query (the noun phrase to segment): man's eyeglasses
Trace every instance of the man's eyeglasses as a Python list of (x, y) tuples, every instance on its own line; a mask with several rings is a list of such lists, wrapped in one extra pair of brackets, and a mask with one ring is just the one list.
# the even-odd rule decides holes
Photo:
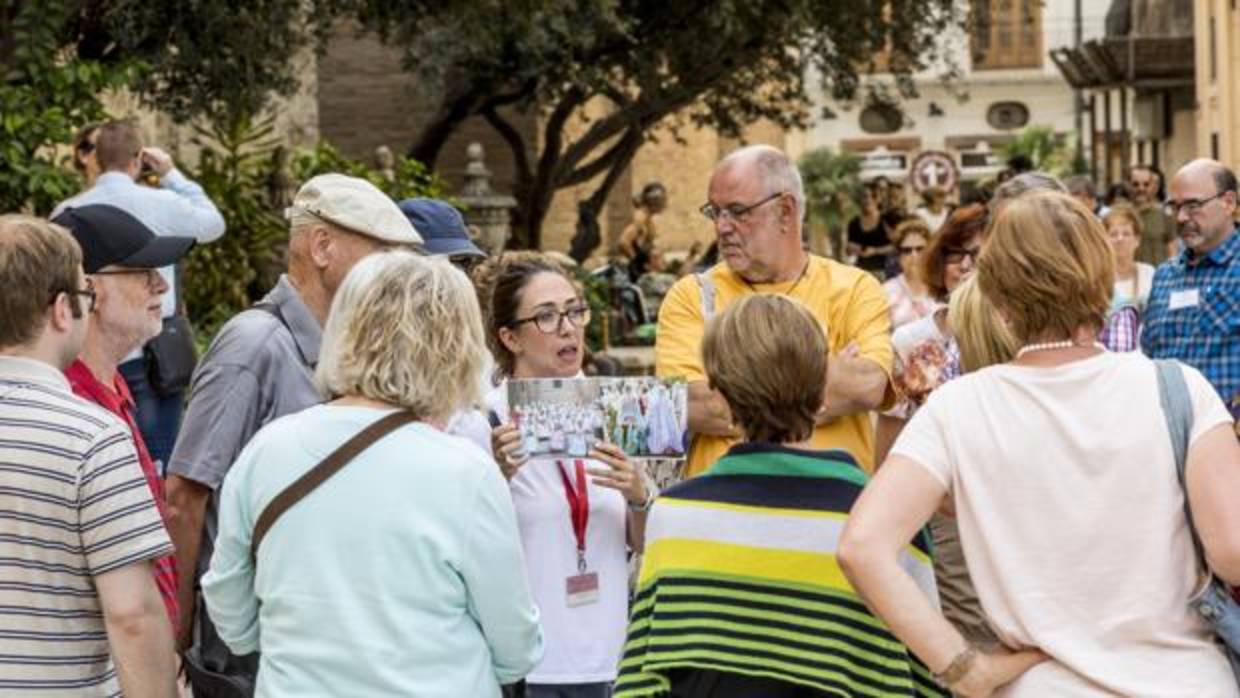
[(1181, 211), (1190, 216), (1197, 214), (1206, 204), (1223, 196), (1228, 191), (1221, 191), (1213, 196), (1203, 199), (1192, 199), (1181, 201), (1170, 200), (1167, 203), (1173, 215), (1178, 215)]
[[(87, 305), (86, 312), (89, 313), (94, 311), (96, 307), (97, 294), (87, 281), (87, 285), (85, 289), (62, 290), (52, 292), (49, 304), (55, 303), (58, 297), (63, 293), (70, 296), (83, 297), (87, 299)], [(75, 306), (73, 313), (74, 317), (79, 317), (80, 313)]]
[(980, 255), (980, 249), (971, 250), (966, 248), (948, 248), (945, 252), (943, 257), (945, 264), (952, 265), (962, 264), (967, 256), (971, 264), (976, 264), (977, 260)]
[(722, 220), (731, 220), (735, 222), (743, 222), (747, 214), (759, 207), (783, 196), (787, 192), (777, 192), (757, 202), (749, 205), (733, 204), (725, 207), (721, 207), (709, 202), (702, 206), (699, 210), (706, 218), (714, 222)]
[(522, 324), (532, 322), (541, 333), (552, 334), (559, 332), (564, 321), (568, 322), (573, 328), (581, 328), (590, 322), (591, 311), (588, 305), (581, 305), (567, 308), (561, 312), (550, 308), (541, 310), (529, 317), (515, 319), (510, 325), (514, 328)]
[(921, 246), (901, 246), (899, 249), (899, 255), (904, 256), (921, 253), (925, 248), (924, 244)]
[(119, 276), (126, 275), (143, 276), (146, 286), (150, 289), (154, 290), (158, 287), (163, 277), (157, 269), (115, 269), (117, 270), (97, 271), (93, 273), (96, 275), (114, 275)]

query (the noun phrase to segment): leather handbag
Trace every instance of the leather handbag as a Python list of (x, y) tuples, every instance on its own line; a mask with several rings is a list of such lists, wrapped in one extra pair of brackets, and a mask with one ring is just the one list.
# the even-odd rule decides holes
[(1178, 479), (1184, 494), (1184, 510), (1195, 550), (1209, 577), (1205, 591), (1189, 601), (1189, 606), (1209, 624), (1219, 640), (1240, 686), (1240, 607), (1221, 580), (1209, 570), (1203, 547), (1194, 525), (1185, 480), (1185, 467), (1193, 417), (1191, 398), (1179, 363), (1171, 360), (1156, 360), (1156, 366), (1161, 404), (1171, 438)]

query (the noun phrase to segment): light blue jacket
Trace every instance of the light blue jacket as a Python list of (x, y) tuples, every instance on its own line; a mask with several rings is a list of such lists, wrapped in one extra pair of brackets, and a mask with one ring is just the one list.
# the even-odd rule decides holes
[[(160, 180), (160, 189), (138, 184), (125, 172), (110, 171), (99, 175), (93, 187), (59, 204), (54, 210), (50, 218), (54, 218), (67, 208), (96, 204), (107, 204), (122, 209), (146, 225), (156, 236), (193, 237), (199, 244), (214, 242), (225, 233), (225, 220), (201, 187), (174, 168)], [(170, 289), (162, 298), (164, 318), (172, 315), (179, 300), (175, 298), (175, 268), (171, 266), (162, 269)]]
[(376, 443), (291, 509), (270, 529), (259, 550), (256, 570), (249, 557), (253, 526), (262, 509), (278, 493), (354, 434), (386, 413), (378, 409), (324, 405), (276, 420), (255, 435), (225, 479), (221, 496), (220, 528), (209, 570), (201, 582), (207, 607), (222, 639), (238, 654), (261, 651), (257, 696), (418, 696), (450, 698), (499, 696), (499, 685), (519, 680), (537, 664), (543, 652), (542, 632), (526, 581), (516, 519), (507, 486), (494, 462), (475, 445), (421, 423), (404, 426)]

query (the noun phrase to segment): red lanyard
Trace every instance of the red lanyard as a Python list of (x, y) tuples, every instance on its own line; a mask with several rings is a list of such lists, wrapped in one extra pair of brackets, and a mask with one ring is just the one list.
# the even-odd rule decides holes
[(577, 555), (579, 572), (584, 573), (586, 569), (585, 557), (586, 543), (586, 534), (589, 516), (589, 500), (584, 462), (578, 459), (574, 461), (576, 486), (571, 481), (563, 466), (562, 462), (557, 461), (557, 467), (563, 483), (570, 510), (570, 516), (577, 547)]

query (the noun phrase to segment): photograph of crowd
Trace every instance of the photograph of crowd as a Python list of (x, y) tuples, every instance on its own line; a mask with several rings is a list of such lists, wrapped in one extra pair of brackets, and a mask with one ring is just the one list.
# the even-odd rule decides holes
[(593, 378), (514, 380), (508, 381), (508, 400), (513, 421), (521, 431), (527, 453), (534, 457), (565, 456), (584, 457), (599, 440), (617, 444), (631, 457), (679, 457), (684, 455), (687, 424), (687, 391), (685, 382), (643, 377), (639, 378)]

